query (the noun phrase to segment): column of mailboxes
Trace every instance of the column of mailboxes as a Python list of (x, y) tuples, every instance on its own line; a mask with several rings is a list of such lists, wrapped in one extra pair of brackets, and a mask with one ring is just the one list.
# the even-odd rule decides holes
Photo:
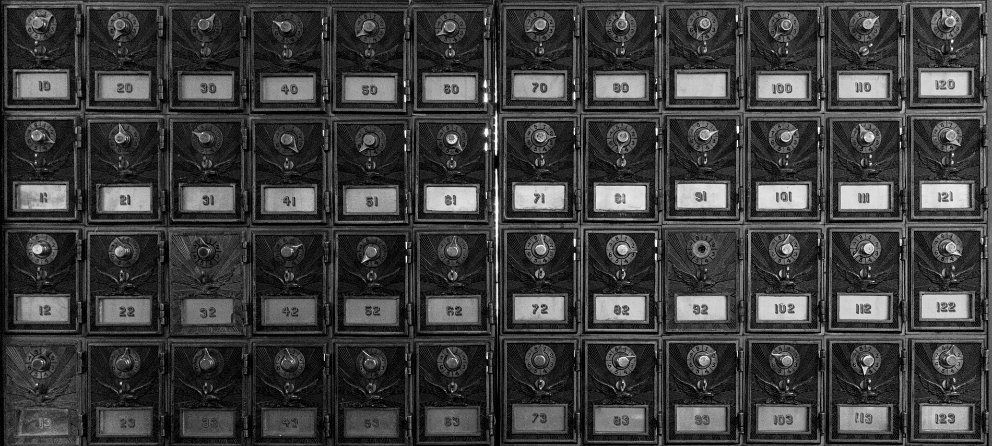
[(4, 5), (4, 253), (3, 358), (4, 444), (437, 444), (490, 442), (494, 250), (490, 225), (491, 149), (488, 101), (491, 5), (368, 2), (322, 4), (13, 2)]
[(500, 431), (504, 443), (581, 443), (585, 444), (953, 442), (982, 443), (988, 439), (986, 180), (984, 5), (975, 3), (916, 4), (699, 4), (506, 2), (500, 8), (500, 219)]

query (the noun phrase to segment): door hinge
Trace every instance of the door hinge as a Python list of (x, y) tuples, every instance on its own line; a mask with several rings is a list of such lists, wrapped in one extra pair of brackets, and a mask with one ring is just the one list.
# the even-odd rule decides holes
[(332, 215), (332, 209), (331, 194), (329, 190), (325, 190), (323, 194), (323, 199), (324, 209), (325, 215)]
[(329, 439), (332, 435), (332, 422), (331, 418), (329, 414), (325, 414), (323, 417), (324, 429), (324, 437)]
[(243, 14), (240, 18), (240, 37), (245, 40), (248, 36), (249, 22), (249, 18)]
[(242, 375), (247, 375), (249, 374), (250, 360), (250, 353), (248, 352), (243, 352), (242, 355)]
[(743, 348), (737, 348), (736, 351), (736, 360), (737, 364), (736, 365), (737, 371), (742, 372), (744, 371), (744, 352)]
[(249, 251), (250, 243), (247, 239), (243, 239), (241, 242), (242, 255), (241, 257), (242, 263), (248, 263), (249, 257)]
[(160, 39), (165, 37), (165, 17), (161, 15), (156, 16), (157, 30), (157, 35)]
[(251, 429), (251, 423), (250, 425), (251, 418), (249, 414), (245, 414), (241, 416), (243, 425), (242, 430), (242, 437), (246, 439), (250, 437)]
[(166, 371), (167, 365), (167, 356), (165, 350), (158, 350), (159, 372), (160, 375), (165, 375), (167, 370)]
[(413, 242), (407, 240), (404, 244), (404, 262), (407, 264), (411, 264), (413, 260)]
[(78, 263), (83, 260), (84, 252), (84, 240), (78, 237), (75, 241), (75, 247), (76, 253), (75, 259)]
[(321, 17), (321, 23), (322, 31), (321, 38), (324, 40), (330, 40), (330, 17)]
[(157, 128), (159, 136), (159, 150), (163, 152), (166, 148), (166, 135), (167, 129), (160, 125)]
[(76, 189), (76, 211), (83, 211), (85, 207), (85, 201), (86, 195), (84, 189)]
[(159, 315), (158, 313), (159, 328), (163, 328), (167, 325), (168, 316), (167, 312), (169, 307), (163, 302), (158, 303), (158, 307)]
[(330, 241), (324, 238), (321, 242), (323, 253), (322, 258), (322, 262), (326, 264), (330, 262)]
[(76, 12), (75, 17), (75, 35), (78, 36), (82, 36), (83, 34), (83, 20), (82, 14)]
[(159, 438), (165, 438), (167, 437), (169, 422), (168, 414), (161, 414), (159, 417), (160, 426), (159, 424)]

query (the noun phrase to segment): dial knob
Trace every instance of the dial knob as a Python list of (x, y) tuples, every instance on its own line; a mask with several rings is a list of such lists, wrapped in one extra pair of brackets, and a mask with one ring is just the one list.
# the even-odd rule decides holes
[(872, 366), (876, 363), (876, 358), (872, 355), (866, 352), (860, 355), (858, 359), (858, 363), (863, 367), (868, 368)]
[(362, 24), (362, 31), (366, 34), (371, 34), (376, 31), (378, 27), (377, 23), (373, 20), (365, 20)]
[(716, 132), (710, 130), (705, 128), (702, 128), (697, 134), (698, 139), (702, 141), (707, 141), (711, 139), (716, 133)]
[(113, 251), (114, 256), (119, 259), (126, 259), (132, 256), (133, 252), (131, 248), (127, 246), (121, 245), (115, 247)]
[(119, 19), (114, 20), (112, 24), (113, 28), (117, 33), (121, 35), (126, 34), (129, 32), (131, 26), (128, 20), (121, 18), (117, 18)]
[(533, 23), (532, 29), (537, 32), (542, 33), (548, 29), (549, 23), (546, 18), (541, 17), (536, 19)]
[(447, 245), (445, 249), (445, 254), (450, 258), (454, 259), (460, 257), (461, 250), (457, 243), (452, 243)]
[(784, 32), (789, 32), (793, 29), (794, 25), (793, 21), (790, 19), (784, 19), (779, 22), (779, 29)]
[(697, 365), (704, 368), (709, 366), (712, 362), (712, 358), (708, 355), (704, 354), (700, 354), (702, 355), (697, 356), (696, 361)]
[(193, 132), (194, 136), (198, 139), (199, 143), (206, 146), (212, 144), (214, 140), (214, 136), (209, 132)]
[(30, 27), (40, 33), (44, 33), (47, 29), (49, 25), (50, 20), (50, 16), (45, 16), (35, 15), (30, 21)]
[(128, 143), (131, 139), (130, 135), (125, 132), (121, 126), (118, 130), (113, 136), (113, 140), (115, 144), (120, 145), (124, 145)]
[(372, 356), (368, 356), (362, 361), (362, 366), (365, 370), (370, 371), (376, 370), (379, 366), (379, 362), (378, 359)]
[(621, 257), (626, 257), (630, 253), (631, 249), (629, 244), (622, 242), (618, 243), (614, 249), (616, 254)]
[(453, 20), (446, 20), (442, 26), (442, 32), (446, 34), (451, 34), (458, 30), (458, 24)]
[(216, 254), (216, 247), (209, 245), (204, 245), (206, 246), (201, 246), (197, 248), (196, 253), (197, 257), (203, 260), (209, 260), (213, 258)]
[(375, 147), (378, 143), (378, 136), (373, 133), (367, 133), (362, 136), (362, 142), (363, 146), (368, 147)]
[(790, 143), (793, 139), (796, 132), (797, 131), (782, 131), (784, 132), (780, 132), (778, 136), (779, 140), (783, 143)]
[(548, 363), (548, 357), (543, 354), (536, 354), (532, 359), (532, 364), (539, 368), (544, 368)]
[(364, 250), (364, 255), (365, 259), (369, 260), (374, 259), (379, 256), (379, 247), (375, 245), (371, 245), (366, 246)]
[(784, 243), (779, 246), (778, 250), (782, 256), (789, 256), (794, 252), (794, 248), (792, 244), (788, 243)]
[(211, 371), (217, 366), (217, 362), (211, 355), (205, 355), (199, 359), (198, 364), (200, 370), (207, 372)]
[(621, 130), (616, 133), (615, 137), (616, 141), (622, 144), (625, 144), (630, 141), (631, 137), (630, 133), (629, 132), (625, 130)]
[(197, 29), (204, 32), (210, 31), (213, 27), (214, 17), (216, 16), (212, 15), (206, 18), (202, 18), (197, 21)]
[(953, 15), (947, 15), (941, 19), (941, 26), (945, 29), (949, 30), (955, 28), (958, 23), (957, 18)]
[(539, 257), (543, 257), (547, 254), (549, 250), (547, 245), (543, 241), (538, 244), (534, 245), (532, 250), (533, 254)]
[(461, 361), (459, 357), (455, 355), (450, 355), (445, 358), (444, 362), (444, 366), (449, 370), (456, 370), (461, 366)]
[(295, 141), (295, 135), (294, 135), (290, 133), (284, 133), (280, 136), (279, 140), (281, 144), (288, 147), (293, 145)]
[(31, 361), (30, 365), (33, 370), (38, 371), (47, 371), (50, 367), (50, 363), (48, 359), (42, 356), (37, 356)]
[(125, 354), (117, 358), (114, 364), (115, 368), (120, 371), (128, 371), (132, 369), (134, 365), (134, 361), (130, 355)]
[(876, 136), (874, 132), (870, 131), (863, 131), (860, 136), (862, 141), (866, 144), (871, 144), (875, 142), (876, 138)]
[(288, 259), (294, 257), (297, 252), (297, 247), (289, 245), (285, 245), (280, 248), (280, 255), (284, 258)]
[(294, 29), (294, 25), (291, 21), (285, 20), (287, 21), (275, 21), (273, 22), (278, 28), (280, 32), (284, 34), (288, 34), (292, 33)]
[(858, 246), (858, 252), (865, 256), (871, 256), (876, 250), (875, 244), (869, 241), (862, 241)]
[(538, 130), (534, 132), (532, 139), (535, 143), (542, 144), (546, 143), (549, 139), (549, 133), (545, 130)]
[(625, 12), (613, 23), (614, 29), (620, 32), (625, 32), (629, 29), (630, 25)]
[(450, 146), (455, 146), (459, 143), (459, 138), (458, 134), (454, 132), (450, 132), (445, 135), (444, 140), (445, 143)]
[(939, 356), (939, 361), (942, 366), (946, 368), (952, 368), (958, 365), (960, 361), (960, 358), (956, 354), (951, 351), (946, 351)]
[(285, 355), (280, 362), (280, 366), (283, 370), (288, 371), (292, 371), (299, 367), (299, 362), (294, 355)]
[(52, 250), (52, 246), (48, 243), (44, 241), (40, 241), (31, 246), (31, 251), (35, 256), (42, 257), (46, 257), (51, 254)]
[(708, 31), (712, 26), (712, 22), (710, 18), (705, 16), (699, 18), (696, 22), (696, 28), (702, 31)]
[(940, 137), (943, 142), (948, 143), (954, 143), (958, 141), (959, 137), (957, 130), (950, 128), (945, 128), (940, 131)]
[(877, 23), (877, 18), (866, 18), (861, 21), (860, 25), (863, 31), (870, 31), (874, 28), (876, 21)]
[(951, 240), (944, 240), (939, 243), (939, 247), (940, 251), (946, 255), (960, 255), (960, 249), (958, 245), (955, 241)]
[(614, 359), (614, 364), (617, 368), (622, 369), (623, 369), (629, 366), (631, 361), (630, 357), (626, 356), (619, 356)]
[(781, 354), (776, 356), (776, 361), (781, 367), (786, 368), (791, 367), (795, 363), (795, 359), (790, 353)]
[(31, 140), (37, 142), (41, 142), (48, 139), (48, 135), (44, 130), (40, 129), (35, 129), (30, 132), (30, 136)]

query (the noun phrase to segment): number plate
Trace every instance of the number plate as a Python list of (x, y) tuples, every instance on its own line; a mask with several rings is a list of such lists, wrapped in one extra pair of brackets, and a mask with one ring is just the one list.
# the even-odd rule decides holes
[(343, 325), (348, 326), (394, 326), (398, 324), (400, 307), (399, 297), (391, 297), (357, 296), (355, 297), (346, 297), (344, 301), (344, 318)]
[(594, 212), (648, 212), (648, 184), (609, 183), (596, 183), (594, 186)]
[(837, 74), (837, 83), (836, 87), (837, 93), (837, 100), (842, 101), (887, 100), (891, 100), (891, 81), (893, 74), (891, 71), (882, 72), (874, 71), (839, 71)]
[(675, 295), (676, 305), (676, 321), (681, 322), (728, 322), (728, 316), (729, 297), (724, 295)]
[(310, 103), (316, 101), (317, 76), (314, 74), (304, 74), (288, 76), (284, 75), (261, 74), (260, 79), (261, 84), (260, 87), (261, 92), (260, 99), (260, 103)]
[(857, 405), (837, 404), (838, 429), (838, 434), (860, 434), (871, 433), (884, 434), (892, 432), (891, 417), (893, 405)]
[(892, 298), (892, 294), (861, 294), (840, 293), (836, 294), (837, 316), (838, 322), (889, 322), (893, 320), (890, 311)]
[(642, 324), (648, 322), (649, 302), (648, 295), (644, 294), (640, 295), (628, 295), (594, 294), (594, 322), (621, 323), (627, 323)]
[(458, 408), (446, 407), (424, 407), (424, 436), (461, 436), (472, 437), (481, 435), (481, 430), (479, 422), (481, 407), (462, 407)]
[(648, 87), (649, 77), (648, 72), (597, 72), (593, 74), (593, 98), (596, 100), (608, 100), (618, 101), (639, 100), (648, 100)]
[(423, 188), (424, 198), (424, 213), (474, 213), (479, 211), (479, 194), (480, 186), (476, 185), (466, 186), (451, 186), (432, 184), (425, 184)]
[(192, 438), (230, 438), (235, 436), (235, 427), (236, 409), (180, 409), (180, 432), (183, 437)]
[(342, 103), (396, 103), (398, 99), (398, 74), (367, 74), (343, 73), (342, 78)]
[(481, 320), (481, 313), (482, 301), (481, 296), (476, 295), (474, 296), (454, 297), (444, 296), (426, 296), (426, 325), (478, 325)]
[(517, 211), (550, 212), (560, 212), (566, 210), (567, 196), (567, 183), (513, 183), (512, 188), (513, 192), (512, 197), (512, 210)]
[(513, 323), (529, 323), (540, 324), (552, 322), (566, 322), (566, 294), (555, 295), (533, 294), (514, 294), (512, 298), (513, 300)]
[(234, 319), (234, 311), (235, 299), (213, 299), (191, 298), (183, 300), (182, 324), (189, 326), (224, 325), (228, 325), (232, 323)]
[(811, 73), (785, 73), (773, 71), (757, 71), (755, 78), (755, 99), (759, 101), (809, 101), (811, 98), (810, 86), (811, 80)]
[(104, 214), (117, 214), (148, 213), (152, 212), (153, 186), (149, 184), (142, 185), (95, 185), (98, 190), (97, 201), (97, 212)]
[(311, 438), (315, 436), (317, 412), (317, 408), (261, 408), (262, 438)]
[(190, 73), (181, 71), (177, 73), (178, 99), (182, 101), (204, 101), (229, 102), (235, 99), (234, 87), (235, 81), (235, 72), (196, 72)]
[(261, 304), (261, 325), (266, 326), (317, 326), (317, 319), (318, 305), (315, 297), (303, 298), (291, 298), (271, 296), (260, 296)]
[(919, 431), (922, 433), (945, 433), (949, 432), (960, 433), (969, 433), (973, 431), (972, 424), (972, 405), (951, 405), (929, 404), (919, 404)]
[(593, 432), (596, 434), (639, 434), (644, 435), (648, 433), (647, 420), (648, 405), (595, 405), (593, 408)]
[(512, 83), (512, 88), (511, 95), (512, 99), (523, 100), (542, 100), (557, 101), (566, 100), (567, 88), (566, 89), (567, 75), (567, 71), (545, 71), (541, 72), (525, 71), (514, 71), (511, 73)]
[(236, 209), (235, 205), (236, 201), (236, 185), (232, 184), (220, 185), (186, 185), (180, 184), (180, 209), (184, 212), (219, 213), (233, 213)]
[(266, 186), (261, 186), (262, 192), (262, 215), (280, 214), (282, 215), (289, 214), (317, 214), (317, 185), (307, 186), (286, 187)]
[(511, 409), (511, 433), (516, 434), (568, 434), (567, 404), (512, 404)]
[(422, 101), (426, 103), (472, 103), (477, 102), (478, 84), (478, 74), (451, 73), (447, 74), (426, 74), (422, 74)]
[(12, 186), (14, 190), (14, 212), (32, 212), (65, 211), (69, 210), (69, 182), (50, 183), (46, 182), (13, 182)]
[[(69, 435), (70, 426), (69, 419), (70, 415), (68, 409), (43, 408), (25, 408), (18, 411), (17, 428), (17, 437), (28, 437), (32, 438), (49, 437), (60, 437)], [(76, 417), (75, 412), (71, 416)]]
[(96, 315), (97, 319), (95, 323), (96, 326), (152, 326), (152, 296), (95, 296), (97, 308)]
[(685, 181), (675, 181), (676, 188), (675, 192), (676, 196), (675, 205), (676, 210), (727, 210), (730, 208), (729, 193), (730, 186), (729, 182), (707, 182)]
[(343, 215), (397, 215), (400, 213), (399, 206), (399, 186), (378, 186), (370, 187), (348, 186), (343, 186)]
[(920, 210), (932, 211), (935, 210), (969, 210), (973, 209), (972, 197), (973, 182), (922, 181), (919, 181), (919, 196)]
[(810, 209), (810, 199), (812, 183), (766, 183), (758, 182), (756, 185), (756, 211), (802, 211)]
[(974, 69), (957, 68), (953, 69), (929, 68), (918, 68), (919, 81), (918, 96), (922, 98), (969, 98), (974, 96), (972, 81), (974, 74)]
[(12, 96), (13, 100), (70, 100), (70, 70), (15, 70), (11, 72), (14, 79)]
[(97, 429), (95, 436), (99, 438), (110, 437), (147, 437), (152, 435), (153, 425), (154, 408), (150, 407), (106, 408), (96, 407)]
[(399, 437), (399, 427), (400, 421), (399, 409), (383, 408), (344, 408), (343, 434), (344, 438), (394, 438)]
[(838, 183), (838, 212), (847, 212), (886, 211), (892, 210), (891, 195), (891, 191), (894, 185), (891, 183), (844, 183)]
[(676, 69), (674, 78), (675, 86), (674, 95), (675, 99), (726, 99), (730, 96), (729, 92), (730, 70), (721, 71), (715, 70), (682, 70)]
[(757, 294), (755, 298), (756, 300), (756, 321), (763, 323), (786, 323), (810, 321), (810, 294), (804, 294), (798, 295), (792, 294)]
[(926, 292), (919, 292), (919, 299), (920, 304), (919, 315), (919, 320), (924, 321), (969, 320), (974, 318), (973, 311), (971, 305), (973, 295), (968, 293)]
[(787, 405), (765, 404), (756, 404), (757, 414), (757, 432), (770, 434), (781, 433), (808, 433), (810, 430), (808, 413), (811, 409), (809, 405)]
[(95, 98), (100, 101), (135, 102), (146, 102), (152, 99), (151, 87), (152, 77), (152, 72), (131, 72), (97, 71), (94, 72), (96, 87)]
[(65, 324), (70, 322), (70, 314), (71, 296), (67, 294), (14, 294), (14, 303), (16, 310), (13, 319), (13, 325), (36, 324)]
[(723, 433), (729, 431), (728, 416), (729, 406), (695, 406), (675, 405), (675, 432), (680, 433)]

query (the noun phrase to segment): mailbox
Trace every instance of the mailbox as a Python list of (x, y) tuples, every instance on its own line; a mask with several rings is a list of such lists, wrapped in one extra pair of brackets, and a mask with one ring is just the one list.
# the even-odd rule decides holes
[(289, 344), (270, 341), (261, 341), (253, 344), (251, 361), (253, 369), (252, 426), (254, 444), (260, 445), (303, 444), (325, 444), (329, 418), (326, 412), (327, 391), (326, 378), (327, 374), (326, 347), (321, 343), (295, 343)]
[(900, 5), (879, 5), (869, 4), (862, 6), (828, 6), (825, 13), (827, 21), (826, 27), (828, 35), (826, 40), (827, 64), (828, 72), (826, 82), (828, 93), (827, 108), (831, 110), (899, 110), (903, 93), (902, 48), (899, 36), (904, 35), (903, 12)]
[(494, 249), (490, 233), (484, 230), (426, 231), (416, 233), (417, 282), (416, 287), (417, 329), (419, 334), (489, 333), (495, 317), (495, 312), (492, 300)]
[(648, 3), (626, 2), (622, 5), (597, 3), (588, 4), (583, 7), (584, 35), (584, 64), (585, 78), (584, 104), (587, 109), (613, 110), (624, 109), (657, 110), (658, 106), (659, 28), (658, 6)]
[(668, 332), (738, 332), (743, 306), (740, 290), (742, 282), (740, 265), (744, 255), (740, 233), (736, 228), (718, 227), (694, 228), (673, 227), (664, 232), (664, 310), (665, 320), (664, 329)]
[(248, 410), (247, 395), (244, 388), (249, 370), (247, 344), (237, 342), (212, 340), (208, 343), (188, 342), (175, 342), (170, 345), (168, 361), (171, 381), (170, 410), (168, 419), (171, 444), (192, 445), (207, 442), (215, 444), (242, 444), (249, 428)]
[(502, 441), (506, 443), (547, 441), (573, 443), (577, 442), (578, 419), (577, 392), (577, 372), (578, 349), (575, 341), (551, 342), (541, 339), (503, 341), (501, 361), (503, 370), (501, 385), (501, 395), (503, 419)]
[(88, 342), (86, 352), (86, 363), (88, 367), (88, 385), (89, 393), (87, 419), (88, 444), (103, 445), (158, 444), (164, 429), (162, 407), (164, 399), (162, 378), (165, 374), (165, 349), (157, 342), (106, 342)]
[(828, 229), (829, 260), (827, 264), (828, 272), (828, 329), (835, 331), (900, 331), (905, 300), (901, 285), (905, 279), (903, 272), (904, 250), (904, 239), (899, 228), (872, 227), (858, 229), (834, 228)]
[[(412, 357), (409, 346), (405, 343), (364, 341), (360, 343), (350, 342), (337, 342), (334, 347), (335, 364), (333, 370), (335, 375), (332, 401), (335, 438), (333, 443), (344, 445), (378, 444), (393, 445), (408, 444), (412, 427), (412, 409), (410, 405), (411, 387), (408, 376), (412, 371)], [(430, 387), (432, 392), (448, 391), (443, 384), (441, 388)], [(438, 426), (445, 426), (443, 415)], [(455, 389), (460, 395), (467, 396), (459, 389)], [(435, 366), (430, 368), (431, 373), (436, 373)]]
[(415, 444), (491, 444), (495, 418), (492, 414), (492, 347), (486, 342), (473, 342), (462, 339), (445, 342), (421, 342), (416, 345), (416, 431)]
[(667, 117), (665, 132), (665, 170), (666, 186), (665, 213), (666, 219), (691, 219), (704, 220), (713, 219), (738, 220), (742, 205), (741, 200), (743, 192), (740, 182), (740, 124), (737, 116), (721, 116), (682, 118)]
[(82, 79), (80, 71), (79, 42), (82, 15), (78, 6), (47, 4), (40, 8), (33, 4), (5, 5), (4, 40), (8, 45), (4, 58), (5, 64), (4, 104), (6, 109), (37, 108), (78, 108), (81, 95)]
[(240, 230), (172, 230), (169, 234), (169, 291), (171, 332), (176, 335), (244, 335), (250, 320), (247, 314), (244, 278), (244, 265), (247, 261), (247, 241)]
[(585, 180), (585, 219), (591, 221), (658, 221), (659, 167), (659, 123), (654, 119), (623, 120), (590, 118), (585, 120), (583, 141)]
[(251, 7), (251, 21), (252, 33), (250, 49), (252, 56), (250, 69), (252, 73), (251, 89), (252, 93), (252, 110), (257, 111), (323, 111), (329, 92), (323, 42), (329, 38), (329, 21), (325, 7), (297, 4), (292, 7)]
[(574, 230), (535, 228), (510, 228), (502, 231), (501, 270), (503, 275), (501, 291), (501, 310), (502, 328), (505, 333), (575, 332), (579, 317), (578, 284), (579, 271), (578, 248), (578, 233)]
[(79, 341), (68, 339), (48, 339), (5, 337), (3, 341), (4, 359), (4, 443), (11, 446), (34, 445), (40, 442), (71, 445), (79, 443), (84, 431), (82, 412), (83, 389), (80, 381), (82, 348)]
[(761, 340), (747, 340), (747, 390), (746, 394), (747, 408), (747, 441), (802, 443), (819, 443), (821, 435), (821, 421), (823, 417), (820, 405), (820, 370), (822, 351), (818, 340), (807, 341)]
[(540, 117), (527, 118), (508, 118), (503, 120), (501, 152), (501, 184), (505, 185), (503, 195), (502, 217), (504, 221), (575, 221), (578, 195), (578, 142), (576, 121), (566, 119), (544, 119)]
[(748, 291), (748, 331), (801, 331), (814, 332), (819, 331), (823, 308), (820, 291), (822, 272), (822, 234), (817, 230), (799, 230), (795, 231), (764, 229), (749, 231), (749, 256), (747, 268)]
[(758, 118), (748, 120), (748, 220), (820, 220), (821, 202), (821, 163), (822, 135), (819, 119), (782, 117), (774, 119)]
[(435, 2), (418, 0), (413, 2), (413, 47), (416, 53), (413, 59), (414, 111), (441, 111), (470, 110), (482, 112), (486, 110), (490, 92), (492, 12), (488, 2), (439, 4)]
[(28, 230), (5, 230), (6, 259), (4, 272), (5, 298), (5, 332), (64, 333), (79, 332), (82, 315), (82, 298), (80, 294), (80, 279), (82, 255), (82, 243), (79, 232), (74, 230), (47, 230), (43, 232)]
[(82, 181), (78, 151), (81, 146), (82, 130), (77, 119), (72, 117), (39, 117), (5, 118), (5, 145), (4, 164), (6, 196), (4, 210), (5, 219), (9, 221), (78, 220), (83, 203)]
[[(412, 248), (409, 234), (402, 230), (339, 230), (334, 234), (335, 271), (333, 289), (335, 315), (333, 321), (335, 333), (344, 335), (383, 334), (407, 335), (415, 317), (408, 297), (411, 293), (409, 284), (410, 272), (408, 264), (413, 261)], [(433, 284), (448, 277), (446, 273), (441, 276), (429, 276), (426, 283)], [(440, 306), (435, 309), (437, 315), (447, 314), (445, 308)], [(424, 247), (436, 256), (433, 246)]]
[(959, 330), (983, 330), (989, 309), (988, 299), (985, 295), (987, 258), (987, 241), (984, 230), (980, 227), (956, 227), (952, 228), (912, 228), (909, 233), (909, 257), (911, 266), (909, 270), (910, 330), (946, 331)]
[(243, 39), (247, 37), (246, 23), (247, 19), (241, 8), (207, 4), (169, 6), (169, 34), (171, 49), (169, 61), (169, 97), (171, 110), (241, 110), (248, 94), (247, 80), (244, 76), (244, 48)]
[(151, 110), (158, 109), (164, 97), (162, 49), (164, 36), (164, 17), (159, 7), (134, 4), (123, 4), (112, 6), (86, 6), (86, 52), (88, 56), (87, 75), (88, 79), (87, 108), (95, 110), (145, 109)]
[(214, 118), (189, 119), (185, 118), (171, 120), (170, 185), (172, 221), (179, 222), (225, 221), (230, 222), (243, 221), (247, 212), (248, 200), (245, 185), (245, 164), (243, 151), (248, 147), (246, 128), (243, 121)]
[(657, 229), (625, 228), (625, 231), (593, 230), (586, 231), (583, 242), (584, 258), (584, 310), (585, 332), (605, 331), (640, 332), (655, 333), (658, 328), (658, 264), (659, 258), (658, 245), (659, 235)]
[(909, 119), (910, 160), (909, 165), (909, 180), (911, 184), (911, 219), (981, 219), (987, 210), (986, 168), (985, 120), (980, 116), (956, 116), (946, 117), (914, 116)]
[(745, 415), (739, 406), (737, 395), (741, 384), (738, 372), (743, 351), (738, 349), (737, 341), (717, 341), (709, 339), (705, 342), (682, 340), (670, 340), (665, 343), (664, 403), (666, 412), (665, 443), (693, 442), (701, 440), (715, 442), (740, 442), (739, 420)]
[(270, 231), (254, 230), (252, 236), (252, 281), (254, 302), (251, 307), (255, 333), (273, 334), (322, 333), (328, 322), (329, 304), (326, 297), (327, 279), (326, 266), (329, 262), (329, 246), (326, 233), (318, 230), (298, 231)]
[(259, 120), (252, 123), (253, 146), (252, 151), (254, 172), (252, 176), (254, 197), (253, 218), (254, 222), (319, 222), (324, 220), (330, 199), (326, 186), (326, 163), (329, 138), (327, 125), (324, 120), (297, 119), (291, 120)]
[(113, 231), (91, 230), (86, 233), (88, 300), (87, 313), (88, 329), (90, 334), (127, 335), (160, 333), (165, 319), (165, 241), (162, 233), (155, 231)]
[(448, 119), (430, 118), (419, 118), (415, 121), (416, 129), (416, 155), (417, 211), (416, 217), (418, 222), (484, 222), (492, 212), (491, 191), (491, 137), (488, 118), (475, 118), (453, 117)]
[(905, 157), (902, 139), (903, 130), (900, 119), (871, 117), (867, 119), (849, 118), (828, 118), (828, 157), (830, 163), (827, 169), (828, 181), (830, 185), (829, 202), (830, 210), (829, 217), (830, 221), (850, 221), (859, 222), (879, 220), (902, 220), (904, 205), (904, 179)]
[(164, 182), (163, 153), (165, 146), (164, 124), (159, 120), (122, 118), (89, 120), (87, 124), (88, 147), (86, 151), (87, 169), (89, 222), (162, 222), (162, 208), (166, 207), (165, 194), (161, 186)]
[(787, 109), (818, 110), (822, 94), (822, 80), (820, 76), (820, 47), (821, 19), (819, 6), (790, 4), (775, 6), (749, 6), (744, 9), (747, 19), (747, 43), (746, 58), (748, 89), (747, 109), (755, 110), (778, 110)]
[(409, 18), (405, 7), (391, 6), (378, 1), (375, 5), (355, 2), (351, 4), (337, 5), (331, 8), (331, 15), (334, 19), (334, 31), (331, 45), (333, 57), (332, 63), (335, 81), (333, 110), (337, 112), (362, 111), (404, 111), (408, 100), (409, 79), (407, 70), (409, 29)]
[(904, 349), (901, 340), (885, 339), (873, 339), (869, 341), (852, 341), (844, 339), (833, 339), (828, 341), (827, 358), (829, 362), (826, 399), (829, 409), (828, 420), (829, 424), (828, 441), (838, 441), (891, 442), (901, 440), (904, 409), (902, 395), (903, 384)]
[(578, 81), (576, 74), (578, 59), (577, 37), (579, 33), (578, 7), (561, 4), (517, 1), (519, 2), (501, 4), (501, 41), (500, 78), (504, 79), (501, 94), (504, 99), (503, 109), (574, 109), (576, 104)]
[(918, 4), (914, 2), (908, 9), (909, 25), (906, 40), (909, 51), (908, 82), (910, 107), (962, 107), (982, 105), (986, 96), (984, 42), (985, 28), (983, 24), (985, 9), (983, 3), (930, 3)]
[(730, 4), (719, 4), (702, 6), (670, 5), (665, 7), (666, 29), (665, 73), (667, 82), (664, 95), (666, 108), (737, 108), (743, 95), (738, 57), (740, 46), (738, 36), (743, 30), (743, 22), (739, 22), (740, 8)]
[(334, 143), (332, 151), (335, 204), (335, 223), (355, 224), (405, 223), (409, 221), (412, 208), (409, 185), (409, 153), (412, 149), (409, 124), (406, 120), (382, 118), (383, 119), (339, 120), (334, 122)]
[(988, 434), (984, 414), (987, 410), (988, 374), (985, 368), (988, 348), (983, 337), (964, 339), (930, 338), (909, 340), (910, 369), (909, 376), (909, 407), (908, 433), (910, 442), (922, 442), (986, 443)]
[(648, 339), (642, 340), (596, 339), (583, 342), (583, 397), (584, 420), (582, 434), (585, 443), (600, 444), (658, 444), (658, 358), (659, 351), (657, 341)]

